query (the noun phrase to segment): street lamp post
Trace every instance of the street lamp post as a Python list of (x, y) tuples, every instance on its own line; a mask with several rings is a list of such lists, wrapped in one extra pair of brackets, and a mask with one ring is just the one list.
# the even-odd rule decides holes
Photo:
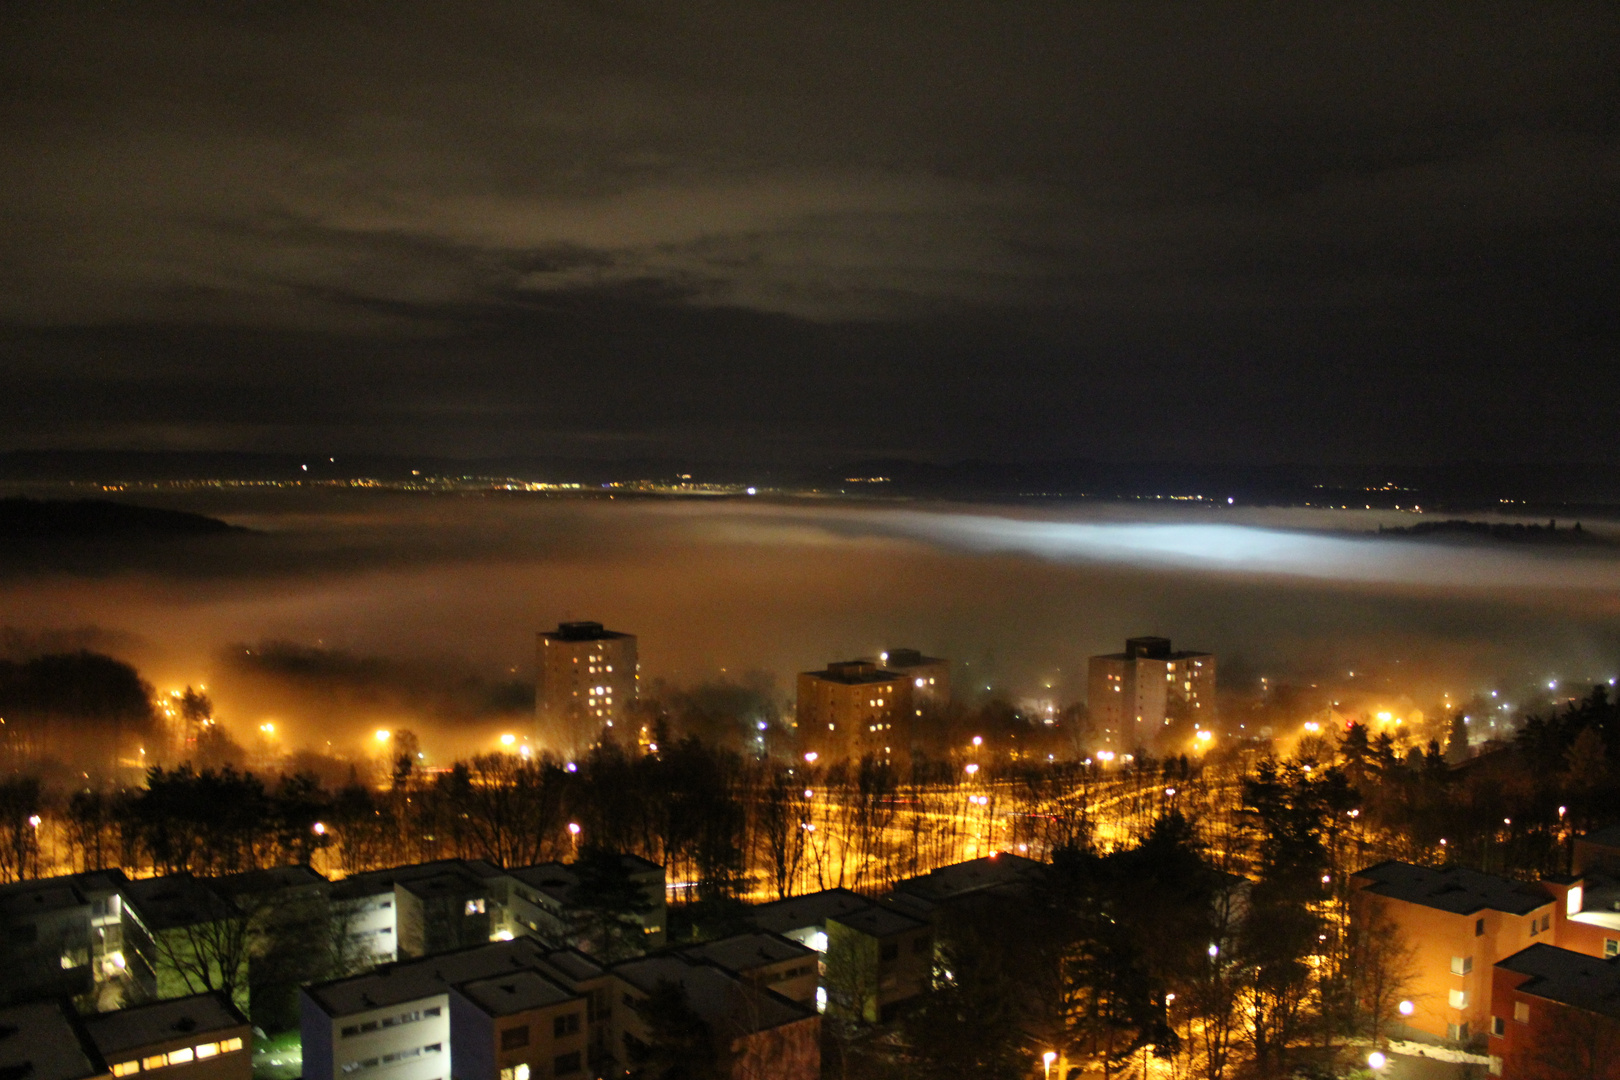
[(1045, 1080), (1050, 1080), (1051, 1076), (1052, 1067), (1058, 1056), (1056, 1052), (1050, 1050), (1043, 1053), (1042, 1058), (1045, 1075)]

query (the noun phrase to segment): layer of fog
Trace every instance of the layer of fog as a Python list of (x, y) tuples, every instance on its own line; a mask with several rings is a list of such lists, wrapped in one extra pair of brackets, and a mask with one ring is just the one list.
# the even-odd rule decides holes
[[(1438, 543), (1367, 536), (1379, 524), (1412, 524), (1411, 515), (1086, 504), (1032, 509), (836, 502), (564, 500), (306, 491), (141, 495), (135, 501), (214, 513), (259, 534), (68, 570), (31, 566), (0, 577), (0, 626), (12, 628), (8, 649), (56, 641), (91, 643), (132, 662), (161, 690), (205, 683), (230, 728), (247, 734), (270, 722), (291, 741), (356, 749), (376, 726), (414, 726), (430, 751), (463, 753), (522, 721), (521, 686), (532, 677), (534, 632), (564, 619), (595, 619), (639, 634), (644, 680), (685, 686), (766, 673), (786, 700), (796, 671), (905, 644), (960, 660), (976, 692), (1050, 696), (1060, 703), (1084, 697), (1084, 657), (1117, 648), (1126, 635), (1155, 632), (1219, 654), (1232, 671), (1264, 672), (1274, 679), (1316, 678), (1354, 667), (1395, 674), (1412, 693), (1463, 692), (1529, 678), (1606, 678), (1620, 662), (1620, 549)], [(259, 663), (247, 652), (285, 641), (325, 658), (312, 671)]]

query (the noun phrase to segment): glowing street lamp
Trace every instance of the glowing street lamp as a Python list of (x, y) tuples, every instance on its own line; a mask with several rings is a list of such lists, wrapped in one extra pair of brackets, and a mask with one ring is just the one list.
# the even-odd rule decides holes
[(968, 763), (965, 768), (966, 775), (972, 776), (976, 775), (979, 770), (979, 765), (976, 763)]
[(1382, 1070), (1386, 1065), (1388, 1059), (1384, 1053), (1375, 1050), (1368, 1055), (1368, 1064), (1371, 1069), (1375, 1071)]
[(1058, 1056), (1056, 1052), (1048, 1050), (1042, 1056), (1042, 1060), (1045, 1072), (1046, 1080), (1050, 1080), (1051, 1070)]
[(1404, 1000), (1399, 1003), (1398, 1008), (1400, 1015), (1407, 1017), (1412, 1016), (1415, 1011), (1415, 1005), (1413, 1001), (1409, 1000)]
[(500, 736), (500, 743), (504, 746), (509, 747), (515, 745), (516, 741), (516, 736), (511, 733), (505, 733)]
[(391, 732), (386, 729), (378, 729), (375, 733), (375, 739), (380, 743), (388, 742), (391, 737)]
[(817, 760), (819, 756), (817, 752), (812, 751), (804, 754), (804, 759), (807, 764), (814, 764)]

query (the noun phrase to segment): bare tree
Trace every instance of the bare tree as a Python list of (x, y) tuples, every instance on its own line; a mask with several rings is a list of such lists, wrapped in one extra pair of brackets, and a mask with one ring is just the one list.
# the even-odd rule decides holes
[(1399, 1002), (1404, 999), (1415, 979), (1415, 949), (1411, 947), (1397, 924), (1389, 918), (1381, 903), (1369, 901), (1352, 921), (1350, 931), (1350, 968), (1354, 988), (1375, 1046), (1379, 1042), (1386, 1024), (1392, 1022), (1398, 1014)]
[(1522, 1075), (1528, 1080), (1564, 1080), (1577, 1077), (1583, 1080), (1620, 1080), (1620, 1019), (1575, 1008), (1562, 1009), (1556, 1024), (1544, 1027), (1537, 1047), (1521, 1064), (1522, 1072), (1516, 1071), (1512, 1075)]

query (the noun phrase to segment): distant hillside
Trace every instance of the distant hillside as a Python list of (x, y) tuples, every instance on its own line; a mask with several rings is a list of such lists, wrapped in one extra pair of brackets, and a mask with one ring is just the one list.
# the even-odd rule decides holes
[(124, 504), (106, 500), (41, 500), (18, 497), (0, 499), (0, 541), (53, 540), (84, 540), (205, 536), (247, 531), (214, 518), (186, 512)]
[(1379, 527), (1378, 535), (1398, 537), (1419, 537), (1481, 539), (1522, 543), (1590, 544), (1608, 544), (1612, 542), (1584, 530), (1579, 522), (1568, 528), (1559, 528), (1555, 520), (1544, 525), (1519, 523), (1471, 521), (1451, 519), (1442, 521), (1422, 522), (1404, 527)]

